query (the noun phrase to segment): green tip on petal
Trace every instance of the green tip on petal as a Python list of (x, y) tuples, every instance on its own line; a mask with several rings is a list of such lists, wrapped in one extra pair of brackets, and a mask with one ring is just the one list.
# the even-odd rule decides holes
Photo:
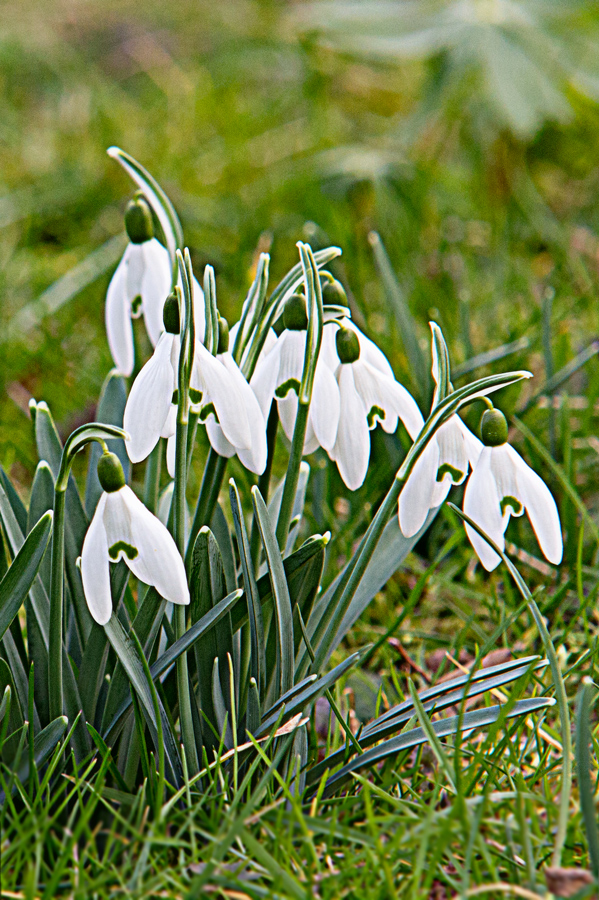
[(350, 364), (356, 362), (360, 356), (360, 347), (358, 337), (354, 331), (348, 328), (340, 327), (336, 334), (336, 346), (339, 359), (342, 364)]
[(97, 465), (97, 472), (101, 487), (105, 492), (110, 493), (117, 491), (125, 486), (125, 481), (124, 472), (120, 461), (117, 455), (111, 452), (104, 452), (100, 458)]
[(306, 299), (302, 294), (294, 293), (287, 300), (284, 308), (283, 317), (284, 325), (287, 330), (294, 331), (306, 330), (308, 324), (306, 308)]
[(166, 298), (163, 309), (163, 320), (165, 329), (168, 333), (175, 334), (180, 334), (180, 315), (178, 297), (176, 293), (172, 293)]
[(218, 341), (217, 354), (226, 353), (229, 348), (229, 329), (227, 321), (225, 318), (219, 315), (218, 320)]
[(154, 236), (154, 228), (151, 209), (146, 200), (141, 195), (136, 195), (128, 204), (125, 213), (125, 227), (130, 241), (135, 244), (139, 244), (151, 240)]
[(508, 435), (508, 428), (506, 419), (504, 415), (500, 410), (493, 408), (485, 411), (482, 416), (480, 428), (482, 441), (487, 446), (495, 447), (506, 443)]

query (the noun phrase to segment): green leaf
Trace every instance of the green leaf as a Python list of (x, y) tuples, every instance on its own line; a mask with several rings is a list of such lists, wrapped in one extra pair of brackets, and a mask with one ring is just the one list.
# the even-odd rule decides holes
[(589, 679), (585, 679), (580, 687), (577, 700), (576, 719), (576, 768), (578, 777), (581, 811), (585, 829), (589, 851), (591, 866), (595, 879), (599, 879), (599, 834), (597, 826), (595, 798), (595, 788), (591, 775), (591, 759), (588, 745), (592, 743), (592, 735), (590, 725), (590, 718), (597, 692), (595, 687)]
[[(235, 590), (212, 608), (199, 620), (193, 624), (178, 640), (171, 644), (166, 652), (159, 657), (150, 667), (152, 677), (155, 681), (168, 670), (182, 653), (187, 651), (224, 617), (229, 613), (242, 594), (242, 590)], [(114, 735), (123, 716), (132, 704), (130, 696), (124, 700), (112, 716), (110, 725), (107, 734)], [(208, 691), (212, 681), (212, 671), (210, 677)]]
[(216, 723), (217, 732), (224, 741), (225, 747), (230, 750), (233, 746), (233, 735), (231, 727), (231, 717), (229, 709), (229, 704), (225, 703), (223, 688), (220, 678), (219, 671), (220, 667), (218, 657), (215, 657), (213, 662), (212, 677), (212, 701)]
[[(298, 535), (305, 503), (306, 492), (310, 474), (310, 467), (308, 463), (303, 460), (300, 465), (298, 481), (291, 516), (291, 521), (292, 525), (290, 529), (286, 544), (284, 556), (286, 557), (292, 553), (294, 545)], [(277, 521), (279, 516), (280, 507), (285, 481), (284, 477), (276, 487), (268, 504), (268, 511), (272, 521)]]
[[(437, 713), (454, 706), (458, 706), (466, 698), (472, 698), (512, 682), (534, 670), (544, 667), (548, 662), (535, 656), (512, 660), (492, 667), (484, 668), (435, 685), (420, 692), (418, 696), (426, 713)], [(415, 714), (415, 707), (413, 701), (410, 697), (364, 727), (360, 733), (360, 746), (367, 748), (396, 732), (412, 719)], [(322, 775), (327, 767), (331, 768), (340, 763), (346, 758), (346, 751), (344, 747), (331, 755), (311, 769), (308, 778), (309, 784), (317, 781)]]
[(262, 609), (255, 577), (249, 541), (238, 491), (234, 480), (230, 478), (230, 499), (242, 571), (248, 610), (248, 617), (250, 632), (250, 675), (254, 678), (259, 690), (260, 696), (263, 696), (266, 682), (265, 642)]
[[(191, 612), (192, 627), (209, 615), (226, 594), (226, 589), (222, 559), (218, 545), (210, 529), (205, 526), (199, 532), (193, 549), (190, 576)], [(230, 696), (230, 688), (228, 678), (227, 654), (233, 654), (233, 636), (230, 613), (226, 613), (215, 622), (214, 627), (205, 629), (194, 647), (194, 652), (198, 676), (199, 698), (200, 706), (207, 719), (216, 727), (215, 713), (212, 702), (213, 659), (218, 658), (223, 664), (224, 697)], [(212, 736), (208, 729), (206, 745), (212, 746)]]
[[(542, 698), (518, 700), (510, 709), (507, 704), (488, 707), (466, 713), (462, 716), (450, 717), (431, 723), (432, 727), (437, 738), (486, 727), (498, 721), (503, 716), (509, 718), (528, 715), (553, 705), (555, 701)], [(322, 796), (329, 797), (350, 777), (351, 773), (364, 768), (372, 768), (388, 758), (427, 742), (427, 736), (423, 728), (415, 728), (380, 744), (352, 760), (327, 780)]]
[(22, 531), (25, 532), (28, 518), (26, 509), (12, 483), (4, 469), (0, 465), (0, 477), (5, 491), (12, 508), (14, 514)]
[(267, 733), (278, 720), (282, 703), (285, 702), (285, 713), (282, 721), (288, 720), (311, 704), (357, 663), (365, 654), (369, 648), (364, 648), (350, 655), (350, 656), (326, 674), (314, 680), (309, 676), (300, 683), (306, 686), (297, 692), (295, 688), (291, 688), (286, 694), (281, 696), (265, 715), (256, 736), (260, 736)]
[(265, 301), (269, 275), (269, 267), (270, 257), (268, 253), (261, 253), (258, 260), (255, 277), (244, 302), (234, 345), (232, 349), (232, 356), (239, 365), (242, 359), (246, 344), (255, 327), (259, 321)]
[(119, 148), (112, 146), (107, 151), (108, 155), (119, 162), (122, 167), (143, 192), (156, 215), (162, 228), (171, 260), (171, 265), (175, 269), (175, 253), (177, 249), (182, 247), (184, 239), (181, 224), (171, 201), (158, 183), (139, 162)]
[(0, 639), (4, 635), (28, 594), (35, 578), (49, 541), (52, 521), (52, 512), (46, 512), (32, 530), (21, 547), (4, 577), (0, 583)]
[[(108, 639), (124, 669), (134, 690), (139, 698), (142, 710), (157, 751), (159, 751), (158, 736), (158, 731), (152, 694), (148, 686), (142, 663), (137, 650), (133, 642), (126, 634), (120, 622), (114, 614), (104, 628)], [(170, 777), (178, 787), (183, 781), (183, 772), (175, 738), (168, 718), (160, 702), (160, 716), (164, 739), (166, 759), (170, 769)]]
[(282, 559), (268, 511), (258, 488), (254, 485), (252, 492), (254, 511), (262, 539), (274, 597), (277, 627), (277, 653), (280, 693), (285, 693), (293, 686), (294, 674), (294, 654), (293, 621), (290, 595)]
[[(127, 398), (127, 390), (124, 376), (114, 370), (110, 371), (104, 382), (98, 403), (96, 414), (97, 421), (122, 428), (124, 411)], [(85, 494), (85, 508), (88, 518), (92, 517), (102, 491), (97, 475), (97, 464), (102, 451), (99, 445), (95, 442), (91, 445), (89, 460)], [(106, 442), (110, 451), (116, 453), (122, 464), (126, 482), (129, 481), (131, 465), (125, 447), (125, 442), (121, 439), (113, 439)]]
[(33, 398), (30, 402), (30, 410), (34, 421), (36, 445), (39, 459), (46, 461), (51, 468), (54, 480), (59, 476), (62, 454), (62, 444), (48, 406), (44, 401), (37, 403)]
[[(418, 541), (428, 528), (440, 510), (440, 506), (430, 511), (421, 530), (411, 538), (406, 538), (400, 530), (397, 515), (393, 516), (387, 524), (337, 631), (326, 634), (325, 639), (328, 644), (327, 657), (333, 652), (376, 595), (403, 563)], [(322, 616), (326, 611), (337, 586), (343, 575), (343, 571), (329, 586), (319, 599), (310, 618), (302, 612), (307, 623), (308, 634), (312, 637)]]
[[(46, 461), (40, 461), (37, 466), (32, 487), (29, 505), (26, 533), (30, 532), (34, 526), (41, 518), (44, 513), (53, 510), (54, 498), (54, 481), (50, 467)], [(40, 577), (45, 588), (49, 591), (49, 585), (51, 562), (49, 554), (43, 558), (40, 568)]]
[[(53, 752), (61, 739), (67, 731), (68, 725), (68, 720), (66, 716), (60, 716), (55, 719), (36, 735), (34, 742), (33, 750), (35, 767), (38, 772)], [(27, 759), (18, 770), (17, 777), (22, 784), (28, 780), (29, 776), (30, 766), (29, 759)], [(0, 804), (4, 799), (4, 791), (0, 791)], [(13, 786), (13, 792), (17, 787)]]

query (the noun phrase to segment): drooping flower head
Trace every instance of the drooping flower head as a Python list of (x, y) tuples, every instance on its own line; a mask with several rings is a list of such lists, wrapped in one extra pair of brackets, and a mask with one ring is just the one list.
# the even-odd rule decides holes
[(98, 463), (98, 475), (103, 491), (84, 540), (81, 558), (81, 572), (85, 597), (92, 617), (100, 625), (106, 625), (112, 614), (109, 563), (123, 559), (133, 574), (142, 582), (153, 587), (168, 601), (180, 604), (189, 604), (190, 598), (183, 561), (172, 537), (165, 527), (141, 502), (126, 484), (121, 464), (116, 454), (104, 452)]
[[(559, 564), (562, 558), (563, 546), (559, 515), (555, 501), (545, 483), (507, 442), (508, 431), (505, 417), (498, 409), (485, 410), (481, 422), (481, 435), (484, 446), (465, 489), (463, 510), (503, 551), (505, 544), (504, 534), (511, 516), (521, 516), (526, 511), (542, 551), (546, 558), (553, 564)], [(466, 532), (480, 560), (487, 571), (491, 571), (500, 563), (500, 556), (466, 523)]]
[[(395, 380), (392, 369), (382, 352), (347, 317), (324, 322), (321, 346), (316, 368), (303, 452), (307, 455), (321, 446), (336, 463), (347, 487), (354, 491), (364, 482), (371, 449), (369, 433), (379, 422), (388, 433), (395, 432), (400, 417), (412, 437), (420, 431), (423, 421), (420, 411), (408, 391)], [(261, 356), (250, 383), (259, 399), (263, 414), (267, 418), (272, 400), (276, 399), (281, 423), (288, 439), (292, 440), (298, 405), (298, 397), (304, 365), (307, 321), (305, 297), (295, 293), (287, 300), (283, 315), (284, 330)]]
[(162, 308), (171, 286), (171, 266), (169, 253), (155, 237), (151, 209), (143, 196), (138, 195), (128, 204), (125, 216), (125, 227), (130, 241), (110, 282), (106, 296), (105, 318), (108, 341), (115, 365), (120, 373), (127, 376), (133, 371), (134, 361), (133, 329), (131, 319), (143, 314), (146, 329), (152, 345), (156, 346), (162, 330)]
[[(458, 414), (454, 414), (438, 428), (418, 458), (400, 494), (398, 506), (399, 525), (404, 536), (410, 538), (417, 534), (424, 525), (430, 510), (442, 504), (452, 486), (462, 484), (481, 453), (483, 445), (465, 424)], [(432, 373), (436, 386), (434, 404), (438, 398), (441, 378), (440, 365), (435, 338), (435, 325), (430, 324), (433, 331), (432, 352)]]

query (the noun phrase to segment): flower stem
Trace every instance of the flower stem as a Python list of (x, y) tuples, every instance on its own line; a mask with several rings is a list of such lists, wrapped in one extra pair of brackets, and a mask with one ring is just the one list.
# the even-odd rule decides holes
[[(267, 462), (265, 470), (258, 480), (258, 488), (265, 502), (268, 503), (268, 496), (270, 484), (278, 424), (279, 420), (277, 403), (273, 402), (270, 412), (267, 425)], [(254, 568), (257, 571), (260, 553), (260, 534), (258, 525), (254, 517), (252, 524), (250, 543), (250, 553)]]
[(276, 537), (282, 553), (285, 549), (297, 488), (307, 426), (309, 410), (309, 403), (298, 403), (298, 408), (292, 442), (290, 455), (276, 530)]
[(52, 532), (50, 597), (49, 643), (48, 664), (49, 705), (51, 721), (63, 714), (63, 683), (62, 648), (64, 585), (65, 508), (66, 490), (56, 489), (54, 499), (53, 527)]
[(145, 471), (144, 490), (144, 501), (145, 505), (149, 511), (155, 514), (157, 509), (158, 504), (161, 464), (161, 460), (163, 440), (160, 438), (157, 444), (149, 456)]
[(187, 569), (190, 566), (194, 543), (201, 528), (205, 525), (209, 525), (217, 502), (226, 467), (227, 459), (221, 456), (211, 449), (208, 456), (192, 525), (190, 531), (185, 559)]
[[(185, 494), (187, 475), (186, 451), (187, 447), (187, 421), (181, 421), (185, 416), (180, 407), (176, 429), (176, 447), (175, 476), (173, 500), (174, 508), (173, 524), (174, 538), (182, 558), (185, 552), (185, 527), (186, 505)], [(184, 651), (178, 658), (176, 665), (177, 681), (182, 740), (189, 772), (192, 776), (199, 771), (193, 724), (187, 655)], [(186, 611), (184, 605), (176, 604), (174, 611), (175, 633), (177, 640), (183, 637), (187, 628)]]

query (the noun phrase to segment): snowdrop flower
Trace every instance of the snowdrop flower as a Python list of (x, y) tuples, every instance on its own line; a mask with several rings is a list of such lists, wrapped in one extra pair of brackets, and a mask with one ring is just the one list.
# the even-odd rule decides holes
[[(484, 446), (466, 487), (463, 508), (465, 513), (503, 550), (505, 544), (504, 534), (511, 515), (520, 516), (526, 511), (542, 551), (549, 562), (558, 565), (562, 559), (563, 547), (560, 521), (556, 503), (544, 482), (525, 462), (522, 458), (507, 442), (507, 424), (504, 416), (499, 410), (491, 409), (484, 412), (481, 423), (481, 430)], [(466, 530), (471, 543), (486, 570), (491, 571), (500, 563), (500, 556), (466, 523)]]
[(390, 365), (380, 350), (346, 319), (344, 324), (337, 328), (335, 342), (338, 364), (334, 372), (340, 398), (338, 426), (334, 445), (329, 451), (330, 458), (336, 462), (343, 481), (351, 491), (361, 486), (366, 475), (370, 453), (370, 432), (379, 421), (386, 433), (394, 433), (401, 418), (412, 440), (416, 437), (425, 422), (416, 403), (408, 391), (394, 379)]
[(109, 563), (123, 559), (133, 574), (144, 583), (155, 588), (168, 601), (180, 604), (189, 604), (190, 598), (183, 561), (172, 537), (163, 524), (149, 512), (125, 482), (122, 466), (116, 454), (105, 452), (98, 462), (98, 475), (103, 491), (83, 543), (81, 559), (81, 570), (84, 592), (91, 615), (99, 625), (105, 625), (112, 616)]
[(154, 353), (139, 373), (133, 384), (125, 407), (124, 418), (124, 427), (131, 439), (127, 442), (127, 452), (132, 462), (140, 462), (148, 456), (161, 436), (168, 437), (174, 436), (176, 408), (173, 403), (173, 395), (177, 386), (180, 343), (179, 305), (176, 295), (171, 293), (164, 304), (163, 315), (165, 330), (159, 337)]
[[(320, 351), (317, 363), (303, 452), (307, 455), (321, 446), (337, 464), (346, 485), (353, 490), (362, 485), (367, 469), (370, 450), (369, 431), (380, 421), (387, 432), (395, 432), (400, 417), (411, 435), (418, 433), (423, 423), (422, 417), (412, 396), (395, 381), (392, 369), (382, 352), (347, 319), (325, 323)], [(266, 419), (272, 400), (276, 397), (281, 423), (288, 439), (292, 440), (297, 412), (299, 390), (303, 373), (307, 320), (304, 296), (297, 294), (290, 297), (285, 307), (283, 317), (285, 329), (268, 352), (263, 352), (250, 383), (258, 398)], [(337, 340), (338, 333), (346, 336)]]
[(150, 207), (143, 197), (139, 196), (129, 202), (125, 215), (125, 225), (130, 241), (110, 282), (106, 296), (105, 318), (108, 341), (115, 365), (119, 372), (127, 377), (132, 373), (134, 362), (134, 348), (131, 318), (143, 314), (147, 332), (152, 345), (156, 346), (162, 330), (162, 308), (171, 286), (171, 266), (169, 253), (155, 237)]
[(266, 429), (265, 418), (255, 395), (229, 351), (229, 330), (225, 319), (219, 316), (219, 340), (216, 357), (212, 355), (201, 343), (197, 343), (191, 385), (201, 396), (200, 419), (205, 422), (210, 443), (218, 454), (228, 458), (236, 454), (247, 469), (259, 475), (265, 471), (267, 456)]
[(399, 497), (398, 511), (400, 528), (405, 537), (409, 538), (418, 533), (424, 524), (430, 510), (439, 506), (445, 499), (452, 485), (459, 485), (465, 480), (470, 466), (474, 467), (481, 453), (483, 445), (467, 427), (458, 415), (453, 415), (437, 430), (418, 458)]

